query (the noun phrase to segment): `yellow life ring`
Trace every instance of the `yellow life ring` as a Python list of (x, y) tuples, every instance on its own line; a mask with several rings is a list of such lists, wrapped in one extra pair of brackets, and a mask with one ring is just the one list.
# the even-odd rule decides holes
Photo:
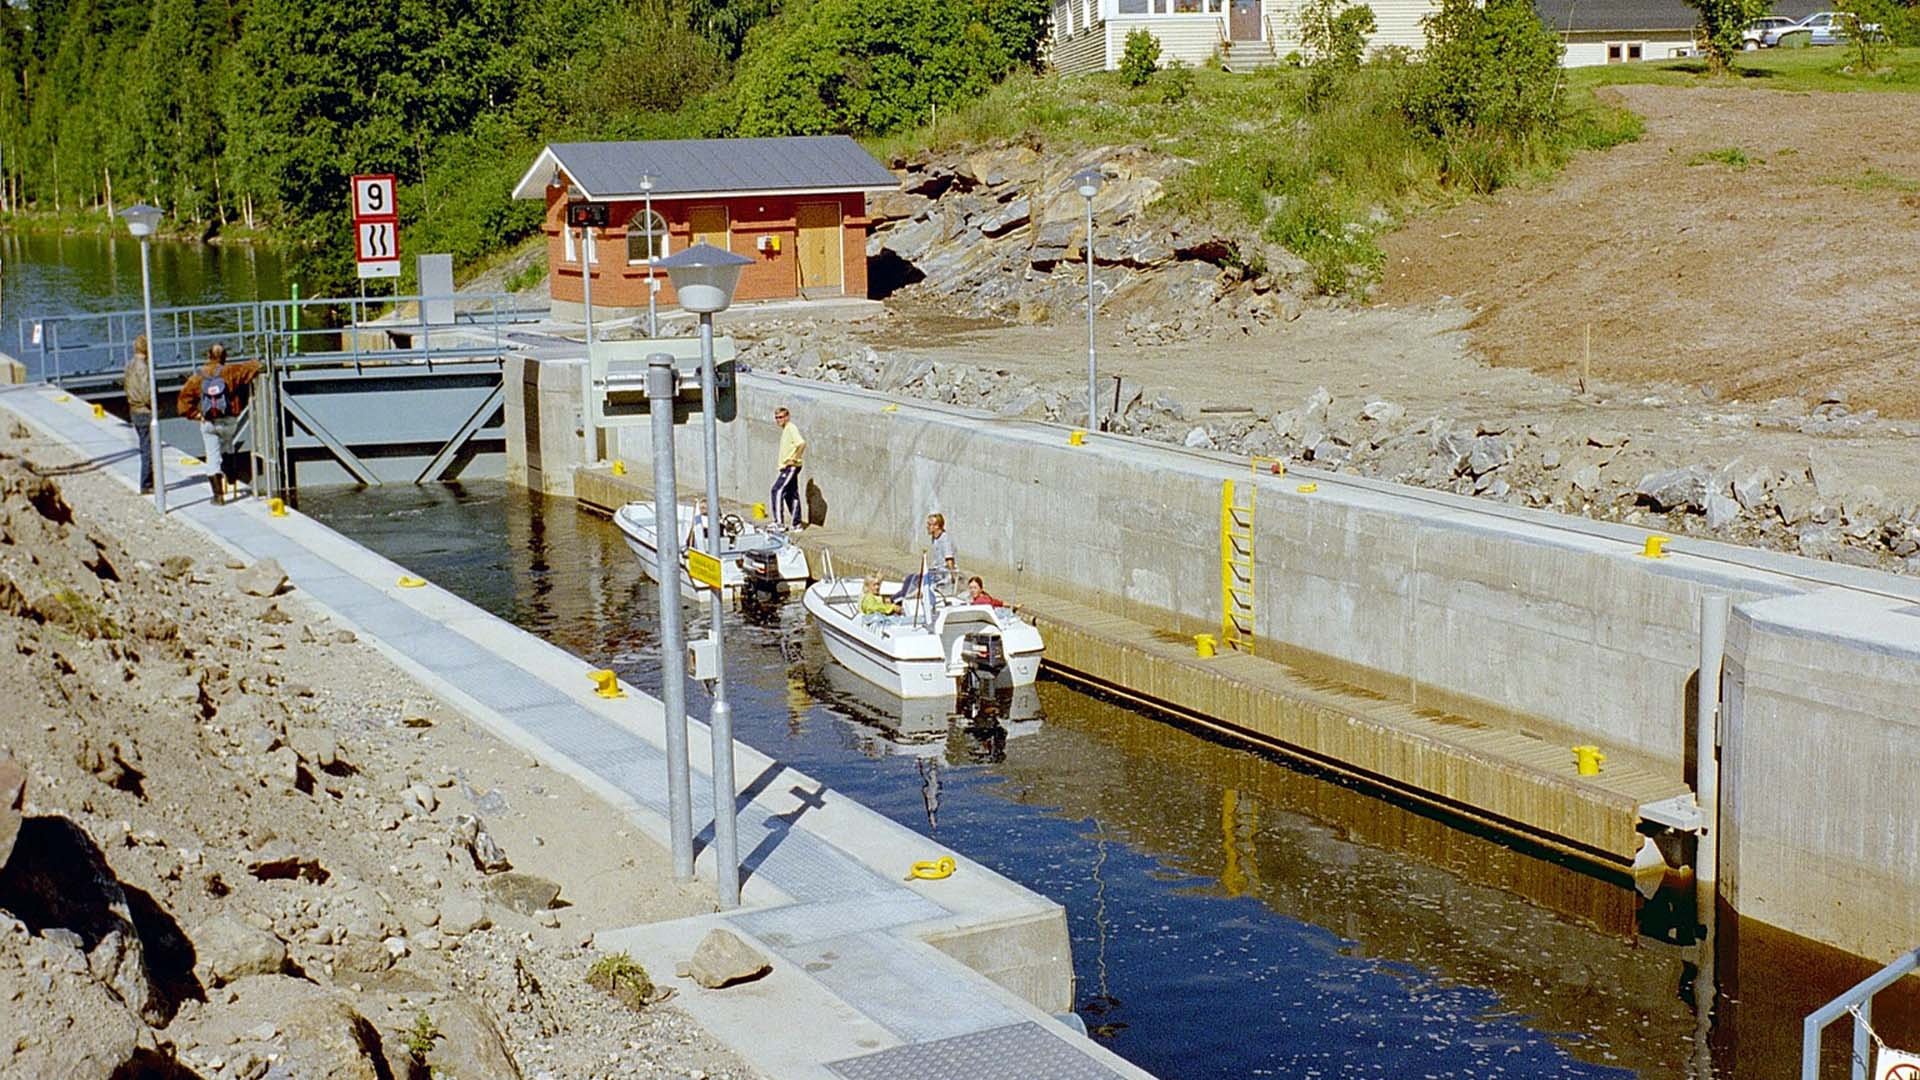
[(957, 868), (954, 858), (948, 856), (937, 859), (914, 862), (905, 880), (940, 880), (951, 876)]

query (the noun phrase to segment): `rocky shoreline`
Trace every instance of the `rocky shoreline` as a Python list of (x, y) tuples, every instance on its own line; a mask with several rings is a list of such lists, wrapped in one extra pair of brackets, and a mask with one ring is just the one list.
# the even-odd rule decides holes
[[(1123, 379), (1102, 383), (1101, 423), (1114, 432), (1241, 456), (1259, 456), (1496, 501), (1897, 572), (1920, 573), (1920, 506), (1905, 504), (1848, 468), (1821, 445), (1863, 438), (1920, 439), (1920, 424), (1850, 410), (1842, 393), (1748, 404), (1712, 402), (1685, 388), (1596, 391), (1584, 399), (1600, 419), (1540, 418), (1518, 408), (1488, 407), (1477, 417), (1428, 413), (1417, 415), (1387, 397), (1336, 396), (1322, 386), (1300, 400), (1264, 404), (1253, 387), (1245, 404), (1203, 404), (1184, 399), (1181, 390)], [(985, 410), (999, 415), (1068, 423), (1084, 422), (1084, 379), (1043, 382), (1001, 368), (931, 359), (923, 351), (883, 349), (871, 343), (889, 336), (890, 328), (803, 321), (741, 325), (742, 364), (790, 375)], [(1620, 397), (1637, 407), (1687, 413), (1690, 425), (1796, 436), (1809, 448), (1712, 460), (1669, 434), (1614, 425), (1606, 410)]]
[(0, 681), (0, 951), (0, 1038), (10, 1049), (4, 1075), (81, 1078), (444, 1077), (751, 1077), (756, 1074), (671, 1004), (625, 1004), (588, 984), (593, 929), (711, 911), (702, 891), (671, 884), (666, 855), (596, 797), (453, 712), (368, 645), (310, 609), (274, 564), (234, 561), (183, 523), (159, 520), (146, 501), (15, 421), (0, 418), (0, 645), (11, 656)]

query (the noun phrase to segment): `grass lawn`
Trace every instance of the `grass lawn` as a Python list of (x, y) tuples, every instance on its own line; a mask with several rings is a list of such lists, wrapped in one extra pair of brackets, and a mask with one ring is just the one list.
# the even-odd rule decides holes
[(1704, 60), (1685, 60), (1596, 66), (1574, 69), (1570, 74), (1571, 85), (1588, 89), (1605, 85), (1648, 84), (1683, 86), (1745, 86), (1765, 89), (1830, 92), (1867, 91), (1920, 92), (1920, 48), (1884, 49), (1877, 54), (1875, 70), (1859, 70), (1857, 51), (1844, 45), (1790, 49), (1780, 48), (1741, 53), (1731, 76), (1708, 76)]

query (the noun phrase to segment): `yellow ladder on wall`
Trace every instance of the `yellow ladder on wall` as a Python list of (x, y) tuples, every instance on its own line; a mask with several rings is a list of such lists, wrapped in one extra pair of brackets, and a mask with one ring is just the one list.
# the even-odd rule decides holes
[(1254, 609), (1254, 548), (1255, 486), (1248, 484), (1245, 504), (1237, 503), (1235, 481), (1227, 480), (1222, 484), (1220, 530), (1221, 576), (1221, 646), (1253, 653), (1256, 624)]

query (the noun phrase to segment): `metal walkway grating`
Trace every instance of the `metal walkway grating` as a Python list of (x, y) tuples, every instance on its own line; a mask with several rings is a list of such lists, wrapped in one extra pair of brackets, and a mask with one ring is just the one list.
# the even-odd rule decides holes
[(828, 1069), (846, 1080), (1113, 1080), (1118, 1075), (1031, 1021), (930, 1042), (905, 1045), (872, 1054), (828, 1063)]

